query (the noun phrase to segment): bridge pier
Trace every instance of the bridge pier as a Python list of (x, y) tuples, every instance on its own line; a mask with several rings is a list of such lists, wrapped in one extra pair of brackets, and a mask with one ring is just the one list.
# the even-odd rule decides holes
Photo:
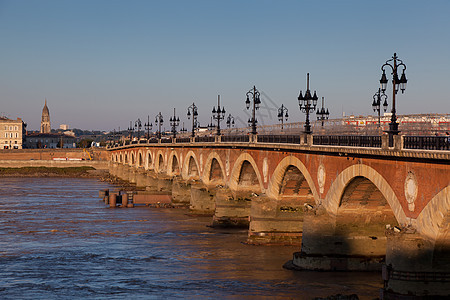
[(109, 170), (110, 175), (115, 176), (117, 177), (117, 173), (119, 166), (118, 164), (114, 162), (110, 162), (108, 168), (108, 172)]
[(247, 242), (250, 244), (263, 244), (301, 245), (303, 226), (304, 205), (295, 201), (282, 201), (264, 196), (260, 196), (252, 199), (250, 217), (250, 223)]
[(134, 166), (130, 166), (127, 168), (129, 168), (128, 179), (129, 177), (128, 181), (131, 183), (135, 184), (137, 183), (137, 179), (138, 171)]
[(219, 187), (216, 191), (214, 198), (215, 204), (215, 208), (212, 225), (214, 227), (225, 227), (248, 228), (251, 204), (253, 197), (249, 192), (239, 192), (234, 194), (230, 189)]
[[(377, 235), (368, 228), (366, 232), (351, 232), (341, 231), (337, 218), (330, 215), (322, 208), (318, 208), (307, 212), (304, 217), (302, 242), (301, 251), (295, 253), (292, 262), (295, 268), (310, 270), (335, 271), (380, 271), (385, 258), (386, 248), (386, 237)], [(353, 224), (347, 224), (350, 228)]]
[(190, 211), (195, 214), (213, 215), (215, 210), (214, 191), (207, 188), (207, 186), (201, 183), (192, 183), (191, 188)]
[(113, 164), (112, 170), (111, 168), (109, 173), (114, 172), (111, 174), (123, 180), (125, 180), (128, 178), (125, 178), (125, 166), (121, 164)]
[(448, 239), (435, 241), (425, 238), (419, 234), (407, 228), (400, 231), (387, 230), (387, 239), (386, 262), (383, 268), (382, 276), (384, 281), (384, 287), (382, 291), (382, 299), (399, 299), (399, 297), (428, 297), (427, 300), (436, 297), (448, 297), (450, 293), (450, 242)]
[(145, 189), (148, 191), (158, 191), (158, 182), (157, 175), (155, 172), (149, 170), (146, 172), (146, 176)]
[(180, 177), (175, 177), (173, 178), (172, 189), (172, 202), (174, 205), (181, 206), (189, 206), (191, 199), (191, 183), (187, 181), (183, 181)]
[(148, 178), (146, 171), (142, 168), (140, 168), (135, 171), (135, 175), (136, 185), (137, 187), (141, 187), (145, 188), (147, 186), (148, 182), (147, 178)]
[(172, 186), (173, 178), (170, 176), (163, 174), (159, 173), (158, 175), (157, 173), (157, 190), (161, 192), (172, 192)]

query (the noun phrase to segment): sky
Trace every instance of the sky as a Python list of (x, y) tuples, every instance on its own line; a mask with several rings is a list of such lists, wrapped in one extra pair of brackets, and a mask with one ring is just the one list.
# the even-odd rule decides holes
[[(344, 115), (373, 115), (372, 98), (379, 86), (382, 65), (396, 53), (407, 66), (408, 85), (404, 94), (398, 93), (396, 100), (397, 114), (450, 113), (450, 16), (450, 0), (423, 1), (405, 0), (350, 1), (320, 0), (315, 1), (171, 0), (159, 1), (67, 0), (0, 0), (0, 114), (14, 119), (20, 116), (28, 125), (28, 130), (39, 129), (42, 110), (46, 98), (53, 129), (67, 123), (70, 128), (106, 131), (124, 129), (137, 120), (153, 122), (159, 111), (164, 117), (164, 128), (168, 130), (173, 109), (189, 131), (191, 122), (186, 118), (187, 108), (195, 102), (202, 127), (210, 122), (212, 108), (217, 105), (218, 94), (227, 115), (232, 113), (239, 128), (246, 126), (249, 113), (245, 107), (246, 94), (254, 85), (261, 93), (262, 106), (258, 113), (259, 124), (264, 125), (277, 124), (276, 109), (283, 104), (289, 109), (289, 122), (305, 121), (305, 114), (299, 110), (297, 98), (300, 90), (306, 90), (306, 74), (310, 72), (310, 89), (323, 99), (332, 119)], [(387, 92), (390, 111), (392, 91), (389, 85)]]

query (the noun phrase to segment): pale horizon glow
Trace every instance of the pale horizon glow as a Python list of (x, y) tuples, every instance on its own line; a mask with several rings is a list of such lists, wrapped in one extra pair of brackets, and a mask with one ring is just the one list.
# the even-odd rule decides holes
[[(407, 66), (408, 85), (405, 93), (397, 95), (397, 114), (449, 113), (450, 51), (450, 2), (445, 0), (427, 1), (356, 1), (290, 1), (212, 1), (208, 0), (130, 1), (61, 1), (57, 0), (19, 1), (0, 0), (0, 27), (2, 63), (0, 74), (0, 113), (14, 119), (21, 117), (32, 131), (39, 129), (42, 110), (46, 98), (53, 130), (64, 124), (86, 130), (112, 130), (125, 129), (138, 118), (145, 123), (149, 114), (151, 123), (160, 111), (164, 117), (164, 128), (169, 129), (169, 120), (175, 106), (177, 115), (189, 131), (191, 127), (186, 115), (188, 106), (194, 102), (199, 108), (199, 122), (203, 126), (210, 122), (212, 108), (217, 105), (217, 97), (220, 93), (221, 105), (239, 121), (238, 126), (243, 128), (250, 113), (245, 108), (245, 93), (255, 85), (261, 91), (264, 108), (261, 112), (262, 125), (277, 124), (276, 109), (283, 104), (289, 109), (289, 122), (305, 121), (305, 116), (298, 108), (297, 94), (306, 89), (306, 74), (310, 72), (310, 88), (323, 98), (332, 118), (339, 118), (343, 114), (372, 115), (372, 97), (378, 89), (382, 65), (396, 52)], [(390, 112), (391, 106), (391, 89), (389, 85), (387, 92)]]

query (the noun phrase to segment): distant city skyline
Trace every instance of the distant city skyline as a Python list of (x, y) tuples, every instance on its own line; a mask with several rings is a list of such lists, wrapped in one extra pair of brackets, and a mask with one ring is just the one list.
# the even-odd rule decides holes
[[(186, 116), (188, 106), (194, 102), (199, 108), (199, 122), (203, 126), (210, 122), (212, 108), (217, 105), (217, 94), (226, 110), (234, 116), (238, 127), (246, 126), (249, 113), (245, 108), (245, 94), (254, 84), (261, 93), (260, 125), (278, 124), (276, 111), (282, 104), (289, 109), (289, 122), (302, 122), (306, 117), (299, 111), (297, 97), (300, 90), (306, 91), (306, 74), (310, 72), (310, 89), (317, 92), (319, 99), (323, 96), (331, 118), (340, 118), (342, 114), (373, 115), (372, 97), (378, 89), (382, 65), (396, 52), (407, 66), (408, 85), (404, 94), (399, 93), (397, 99), (397, 114), (449, 113), (450, 49), (450, 2), (445, 0), (427, 1), (291, 1), (166, 1), (61, 1), (53, 0), (31, 1), (0, 1), (0, 27), (2, 63), (0, 74), (0, 111), (13, 119), (20, 117), (27, 123), (29, 130), (39, 130), (42, 108), (46, 98), (54, 130), (67, 123), (72, 128), (109, 131), (128, 128), (130, 120), (153, 121), (160, 111), (165, 119), (164, 127), (167, 131), (174, 106), (181, 121), (188, 130), (192, 127)], [(392, 91), (390, 85), (387, 92), (390, 112)]]

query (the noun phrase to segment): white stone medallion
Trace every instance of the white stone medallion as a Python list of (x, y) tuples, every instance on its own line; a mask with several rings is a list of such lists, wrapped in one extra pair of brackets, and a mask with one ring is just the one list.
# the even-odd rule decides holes
[(410, 211), (414, 211), (415, 207), (415, 203), (414, 203), (417, 197), (418, 190), (417, 181), (415, 176), (413, 172), (409, 171), (406, 177), (404, 186), (405, 190), (405, 196), (408, 203), (408, 208)]
[(319, 188), (319, 192), (322, 194), (324, 191), (325, 182), (326, 176), (325, 168), (323, 164), (324, 163), (321, 163), (318, 168), (317, 175), (317, 179)]

